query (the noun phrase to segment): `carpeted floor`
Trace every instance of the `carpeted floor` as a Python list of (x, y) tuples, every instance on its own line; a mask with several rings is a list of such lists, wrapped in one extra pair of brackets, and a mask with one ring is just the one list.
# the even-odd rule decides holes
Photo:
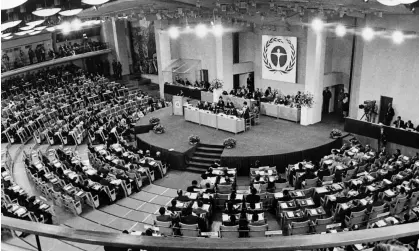
[(236, 148), (224, 150), (222, 157), (241, 156), (259, 156), (280, 154), (299, 151), (314, 148), (328, 143), (332, 141), (329, 135), (331, 130), (335, 128), (343, 129), (343, 126), (336, 122), (331, 117), (325, 122), (321, 122), (314, 125), (306, 126), (302, 126), (298, 123), (282, 120), (277, 120), (273, 118), (265, 116), (260, 116), (260, 125), (252, 126), (250, 130), (236, 135), (232, 133), (227, 132), (185, 121), (183, 116), (176, 116), (172, 115), (172, 108), (170, 107), (155, 112), (142, 118), (139, 123), (143, 125), (148, 123), (150, 117), (158, 117), (166, 130), (164, 134), (156, 134), (152, 131), (138, 135), (142, 140), (152, 145), (168, 149), (172, 148), (177, 151), (182, 152), (187, 150), (191, 147), (188, 143), (188, 137), (192, 134), (198, 135), (201, 139), (201, 143), (212, 144), (222, 144), (224, 140), (229, 137), (234, 137), (237, 141)]

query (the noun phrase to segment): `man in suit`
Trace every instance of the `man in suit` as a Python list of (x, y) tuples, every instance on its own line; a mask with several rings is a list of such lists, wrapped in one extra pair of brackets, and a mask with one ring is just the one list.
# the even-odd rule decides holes
[(405, 124), (405, 128), (408, 129), (412, 129), (413, 131), (414, 127), (414, 126), (412, 122), (410, 121), (412, 120), (407, 120), (409, 121)]
[(167, 207), (167, 210), (174, 212), (177, 212), (182, 210), (183, 209), (176, 206), (177, 204), (177, 200), (175, 199), (174, 198), (171, 202), (171, 206)]
[(330, 175), (330, 171), (325, 163), (323, 163), (323, 164), (320, 169), (319, 169), (317, 173), (317, 178), (318, 176), (319, 180), (322, 180), (324, 176), (328, 176)]
[(194, 190), (199, 188), (198, 186), (198, 182), (195, 180), (193, 180), (192, 183), (192, 185), (187, 188), (187, 192), (191, 192), (192, 193), (196, 191)]
[(250, 116), (250, 110), (248, 106), (247, 107), (247, 102), (245, 102), (247, 101), (243, 102), (243, 110), (242, 108), (243, 113), (243, 117), (244, 119), (248, 119)]
[(160, 215), (156, 217), (156, 220), (162, 222), (170, 222), (172, 221), (172, 217), (169, 215), (164, 214), (166, 213), (166, 209), (163, 207), (162, 206), (159, 210)]
[(399, 116), (398, 116), (396, 121), (393, 122), (393, 124), (394, 124), (396, 128), (404, 128), (404, 121), (400, 119), (402, 118)]
[(246, 197), (246, 202), (249, 203), (259, 203), (260, 201), (260, 197), (261, 196), (257, 195), (257, 190), (254, 188), (251, 189), (251, 194)]
[(199, 219), (199, 217), (192, 215), (192, 209), (190, 208), (186, 208), (183, 213), (184, 215), (185, 216), (181, 217), (181, 223), (190, 225), (197, 224)]
[(190, 200), (190, 198), (186, 196), (183, 195), (183, 192), (180, 188), (177, 192), (178, 196), (174, 199), (177, 200), (181, 202), (189, 202)]
[(197, 206), (197, 208), (193, 209), (193, 213), (194, 213), (199, 216), (199, 215), (204, 214), (208, 212), (207, 210), (203, 209), (203, 206), (204, 204), (202, 200), (198, 200), (197, 203), (198, 208)]
[(392, 109), (392, 105), (393, 104), (389, 103), (387, 111), (386, 111), (384, 124), (388, 126), (390, 126), (392, 120), (395, 114), (393, 107)]

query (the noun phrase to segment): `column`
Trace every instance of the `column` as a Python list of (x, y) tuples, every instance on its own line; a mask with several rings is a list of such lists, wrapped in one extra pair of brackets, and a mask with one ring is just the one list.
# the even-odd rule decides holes
[[(326, 35), (325, 31), (315, 32), (310, 25), (307, 29), (307, 42), (306, 63), (306, 67), (305, 86), (304, 91), (313, 94), (314, 98), (314, 105), (310, 108), (303, 108), (301, 115), (301, 125), (308, 125), (317, 123), (321, 121), (322, 103), (323, 80), (324, 76), (324, 63), (325, 57), (326, 39)], [(314, 17), (309, 19), (309, 24), (311, 21)]]
[(170, 38), (165, 28), (167, 28), (167, 21), (163, 20), (155, 20), (155, 28), (156, 50), (157, 54), (158, 72), (158, 80), (159, 84), (160, 96), (163, 100), (164, 96), (164, 82), (172, 82), (172, 77), (170, 72), (164, 73), (163, 74), (163, 70), (171, 63), (171, 61)]

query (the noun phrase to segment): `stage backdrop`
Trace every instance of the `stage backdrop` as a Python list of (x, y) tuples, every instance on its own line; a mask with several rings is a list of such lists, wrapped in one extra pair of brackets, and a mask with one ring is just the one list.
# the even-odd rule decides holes
[(138, 73), (139, 71), (143, 74), (158, 74), (157, 61), (156, 45), (154, 27), (154, 23), (151, 21), (141, 20), (139, 21), (131, 22), (131, 35), (133, 50), (134, 72)]
[(285, 82), (296, 83), (297, 69), (297, 37), (292, 37), (278, 36), (262, 35), (262, 78), (272, 80), (282, 81)]

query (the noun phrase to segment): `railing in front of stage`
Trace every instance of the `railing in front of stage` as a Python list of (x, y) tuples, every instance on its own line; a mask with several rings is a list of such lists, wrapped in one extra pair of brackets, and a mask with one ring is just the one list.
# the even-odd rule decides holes
[[(36, 235), (38, 250), (42, 250), (42, 244), (40, 241), (39, 236), (103, 246), (134, 248), (140, 248), (148, 251), (161, 250), (202, 250), (249, 250), (253, 251), (266, 250), (304, 250), (324, 248), (345, 246), (391, 240), (413, 236), (417, 239), (419, 235), (419, 223), (411, 223), (380, 228), (316, 235), (306, 235), (280, 236), (261, 238), (242, 238), (238, 239), (220, 238), (197, 238), (194, 240), (190, 238), (140, 236), (124, 234), (95, 231), (75, 229), (60, 226), (48, 225), (6, 217), (2, 217), (1, 224), (2, 228)], [(415, 244), (417, 247), (417, 240)]]

